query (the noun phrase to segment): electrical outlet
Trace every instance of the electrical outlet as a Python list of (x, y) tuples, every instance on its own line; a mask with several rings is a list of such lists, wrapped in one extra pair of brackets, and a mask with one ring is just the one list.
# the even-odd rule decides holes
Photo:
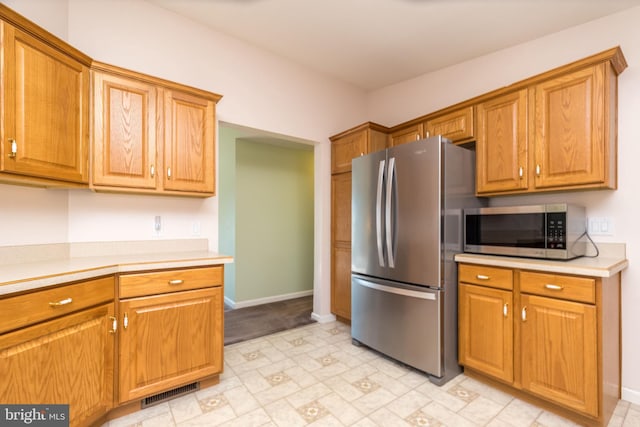
[(201, 225), (200, 221), (195, 221), (193, 222), (192, 223), (192, 228), (191, 232), (192, 236), (200, 236), (201, 230)]
[(613, 219), (606, 217), (593, 217), (588, 219), (588, 231), (589, 235), (594, 236), (600, 235), (601, 236), (610, 235), (614, 235), (614, 228)]
[(159, 216), (155, 216), (154, 221), (154, 230), (156, 235), (160, 235), (161, 229), (162, 229), (162, 225), (161, 216), (157, 215)]

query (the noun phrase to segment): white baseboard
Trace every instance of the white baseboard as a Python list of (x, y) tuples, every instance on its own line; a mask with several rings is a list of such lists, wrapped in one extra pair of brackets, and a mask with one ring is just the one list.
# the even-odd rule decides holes
[(640, 405), (640, 391), (635, 390), (623, 387), (621, 391), (621, 399), (637, 405)]
[(336, 316), (332, 314), (324, 315), (319, 315), (312, 311), (311, 318), (314, 320), (319, 323), (327, 323), (331, 322), (336, 321)]
[(286, 294), (255, 299), (238, 302), (233, 301), (225, 296), (224, 300), (225, 304), (233, 309), (248, 307), (258, 305), (298, 298), (313, 295), (313, 290), (309, 290), (307, 291), (303, 291)]

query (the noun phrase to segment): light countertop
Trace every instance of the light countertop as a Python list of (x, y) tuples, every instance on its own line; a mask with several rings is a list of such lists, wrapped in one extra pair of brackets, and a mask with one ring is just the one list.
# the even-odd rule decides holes
[(501, 267), (539, 271), (550, 273), (557, 273), (596, 277), (610, 277), (626, 269), (628, 265), (628, 261), (623, 254), (608, 254), (596, 257), (583, 257), (567, 261), (560, 261), (533, 259), (527, 258), (486, 255), (464, 253), (455, 255), (455, 261), (461, 263), (478, 264)]
[(112, 274), (149, 270), (194, 267), (230, 263), (234, 262), (232, 257), (203, 249), (201, 245), (195, 245), (196, 250), (160, 251), (151, 250), (145, 253), (143, 249), (138, 249), (128, 253), (122, 248), (116, 253), (108, 253), (104, 255), (78, 256), (62, 256), (51, 259), (34, 259), (25, 257), (29, 261), (6, 263), (0, 266), (0, 296), (13, 293), (26, 291), (81, 280), (86, 280), (101, 276)]

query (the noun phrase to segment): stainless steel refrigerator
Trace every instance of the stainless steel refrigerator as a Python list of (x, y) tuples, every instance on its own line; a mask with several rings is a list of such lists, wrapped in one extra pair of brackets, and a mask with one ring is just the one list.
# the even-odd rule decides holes
[(457, 269), (453, 258), (456, 253), (462, 252), (463, 242), (462, 221), (464, 208), (483, 206), (483, 201), (475, 197), (475, 152), (455, 145), (438, 136), (387, 149), (354, 159), (352, 163), (352, 292), (351, 331), (354, 344), (363, 344), (405, 364), (427, 373), (432, 383), (443, 384), (461, 372), (457, 361)]

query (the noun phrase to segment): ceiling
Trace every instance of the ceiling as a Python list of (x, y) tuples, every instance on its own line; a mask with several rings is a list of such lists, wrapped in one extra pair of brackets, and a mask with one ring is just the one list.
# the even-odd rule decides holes
[(146, 0), (152, 3), (202, 23), (212, 28), (322, 73), (368, 90), (373, 90), (524, 42), (639, 5), (640, 0)]

